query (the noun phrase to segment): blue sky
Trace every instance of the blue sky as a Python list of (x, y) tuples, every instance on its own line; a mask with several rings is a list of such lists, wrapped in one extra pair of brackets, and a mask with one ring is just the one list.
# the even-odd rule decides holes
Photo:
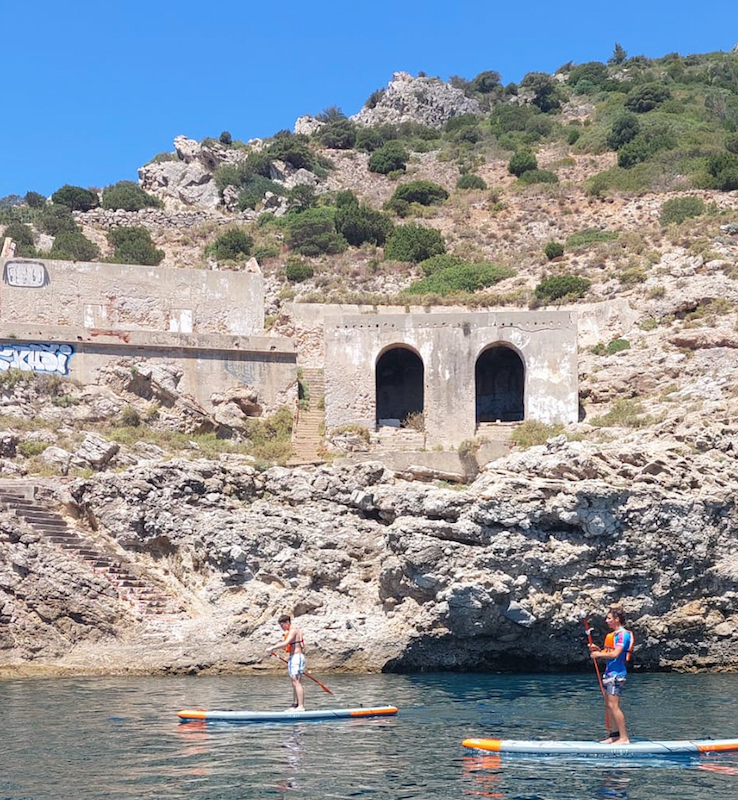
[(607, 61), (618, 41), (631, 57), (730, 51), (738, 41), (738, 3), (734, 0), (717, 0), (689, 10), (671, 0), (623, 0), (613, 3), (463, 0), (445, 4), (416, 0), (375, 0), (371, 3), (278, 2), (193, 2), (74, 0), (70, 3), (21, 0), (3, 8), (1, 50), (3, 119), (0, 129), (0, 197), (32, 190), (48, 195), (64, 184), (103, 187), (119, 180), (137, 180), (137, 169), (160, 152), (173, 150), (173, 138), (181, 133), (197, 140), (226, 131), (242, 141), (292, 128), (297, 117), (338, 105), (348, 116), (357, 112), (372, 92), (386, 85), (395, 71), (471, 79), (482, 70), (497, 70), (505, 83), (519, 82), (528, 71), (553, 72), (565, 62)]

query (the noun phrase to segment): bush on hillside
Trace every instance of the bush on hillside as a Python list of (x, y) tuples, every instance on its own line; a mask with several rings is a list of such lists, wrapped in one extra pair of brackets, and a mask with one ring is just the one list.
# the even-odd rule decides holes
[(46, 204), (46, 200), (45, 196), (39, 193), (32, 191), (28, 191), (24, 197), (24, 202), (31, 208), (42, 208)]
[(227, 131), (222, 131), (219, 137), (219, 142), (226, 146), (230, 146), (233, 140), (231, 134)]
[(334, 220), (334, 210), (327, 208), (314, 208), (295, 215), (289, 219), (286, 237), (286, 243), (294, 252), (307, 256), (315, 256), (327, 254), (336, 254), (344, 251), (348, 244), (345, 238), (336, 231)]
[(243, 185), (238, 197), (238, 208), (242, 211), (246, 209), (255, 209), (264, 199), (268, 192), (278, 196), (284, 196), (286, 193), (284, 186), (273, 181), (268, 178), (256, 174), (247, 178)]
[(538, 108), (541, 112), (546, 113), (560, 108), (565, 98), (565, 94), (556, 80), (551, 76), (543, 72), (532, 72), (525, 75), (520, 85), (522, 88), (533, 92), (531, 103)]
[(298, 283), (313, 277), (314, 273), (312, 266), (308, 263), (290, 260), (285, 265), (285, 275), (288, 281), (292, 283)]
[(705, 205), (701, 198), (691, 196), (689, 197), (678, 197), (667, 200), (661, 205), (660, 221), (661, 225), (665, 226), (672, 223), (679, 224), (689, 218), (700, 216), (705, 212)]
[(359, 205), (355, 203), (344, 202), (342, 205), (338, 206), (335, 215), (335, 227), (338, 233), (343, 236), (350, 245), (357, 247), (364, 243), (369, 243), (381, 246), (386, 242), (394, 227), (392, 220), (385, 214), (366, 205)]
[(514, 275), (515, 271), (508, 268), (498, 266), (487, 262), (475, 264), (463, 262), (433, 272), (426, 277), (411, 284), (403, 293), (413, 295), (435, 294), (443, 296), (459, 293), (471, 293), (493, 285), (506, 278)]
[(158, 208), (164, 207), (162, 201), (148, 193), (136, 183), (131, 181), (121, 181), (104, 189), (102, 195), (102, 207), (106, 209), (132, 211), (137, 211), (147, 207)]
[(411, 223), (396, 227), (387, 241), (384, 252), (385, 258), (389, 260), (418, 263), (435, 255), (445, 253), (446, 249), (442, 235), (438, 230)]
[(593, 61), (572, 67), (567, 77), (567, 82), (576, 93), (585, 94), (607, 82), (609, 77), (607, 66), (601, 62)]
[(536, 298), (543, 302), (549, 302), (566, 297), (577, 298), (583, 297), (591, 284), (591, 280), (575, 275), (560, 275), (543, 278), (535, 288), (534, 293)]
[(164, 251), (155, 248), (148, 230), (142, 227), (133, 226), (131, 227), (114, 227), (108, 233), (108, 240), (114, 248), (114, 252), (110, 260), (114, 263), (154, 266), (158, 265), (164, 257)]
[(100, 255), (99, 248), (91, 241), (79, 230), (72, 230), (70, 231), (62, 231), (55, 237), (52, 248), (50, 252), (50, 257), (55, 259), (90, 262), (98, 260)]
[(554, 259), (562, 257), (564, 253), (564, 246), (561, 242), (551, 241), (545, 245), (544, 252), (549, 261)]
[(635, 87), (630, 90), (624, 102), (625, 109), (639, 114), (648, 112), (656, 108), (672, 96), (669, 89), (661, 84), (657, 83), (647, 83)]
[(466, 262), (458, 256), (450, 254), (445, 253), (436, 255), (421, 261), (418, 265), (425, 275), (428, 276), (446, 269), (458, 266)]
[(397, 171), (404, 171), (409, 157), (408, 151), (398, 141), (390, 141), (372, 153), (369, 160), (368, 167), (371, 172), (375, 172), (381, 174), (386, 174)]
[(640, 130), (640, 123), (636, 114), (632, 113), (624, 113), (615, 119), (609, 132), (606, 139), (606, 143), (609, 149), (617, 151), (636, 137)]
[(357, 135), (356, 124), (345, 117), (329, 121), (318, 130), (316, 137), (321, 144), (327, 148), (344, 150), (351, 149), (355, 146)]
[(441, 186), (431, 181), (425, 180), (407, 182), (398, 186), (393, 195), (385, 204), (385, 209), (394, 212), (403, 217), (409, 213), (411, 203), (427, 206), (444, 202), (448, 197), (448, 192)]
[(526, 148), (522, 148), (515, 152), (508, 164), (508, 171), (519, 178), (525, 171), (537, 169), (538, 164), (535, 154), (530, 150)]
[(52, 203), (66, 206), (73, 211), (86, 211), (95, 208), (100, 204), (96, 193), (90, 190), (77, 186), (67, 185), (63, 186), (51, 195)]
[(50, 235), (54, 236), (63, 231), (72, 231), (78, 229), (73, 217), (70, 208), (64, 205), (50, 204), (40, 209), (37, 221), (37, 226), (41, 231)]
[(250, 256), (253, 248), (254, 242), (253, 238), (242, 229), (234, 228), (224, 232), (215, 239), (206, 249), (205, 253), (220, 262), (231, 261), (242, 261)]
[(619, 236), (618, 232), (604, 230), (596, 228), (587, 228), (572, 234), (566, 239), (565, 245), (567, 250), (571, 251), (580, 249), (597, 244), (616, 240)]
[(470, 190), (479, 189), (483, 190), (487, 189), (487, 184), (481, 176), (471, 173), (466, 173), (461, 175), (456, 184), (456, 188), (459, 190)]
[(553, 172), (548, 170), (534, 169), (524, 171), (519, 177), (519, 182), (525, 184), (550, 183), (558, 183), (559, 181), (558, 176)]
[(34, 235), (32, 229), (26, 224), (17, 221), (7, 224), (3, 237), (10, 237), (16, 244), (16, 255), (23, 257), (30, 257), (35, 255), (35, 250)]
[(728, 151), (710, 156), (707, 161), (707, 170), (710, 176), (713, 187), (722, 191), (732, 191), (738, 188), (738, 157)]
[(355, 149), (371, 153), (379, 149), (392, 138), (388, 136), (386, 126), (378, 127), (362, 127), (357, 130), (355, 144)]

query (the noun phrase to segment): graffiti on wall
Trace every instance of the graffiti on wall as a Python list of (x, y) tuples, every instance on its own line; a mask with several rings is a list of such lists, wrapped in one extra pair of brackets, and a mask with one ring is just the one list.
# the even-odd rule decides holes
[(49, 282), (49, 277), (44, 264), (40, 262), (30, 261), (7, 261), (4, 266), (3, 275), (3, 280), (7, 285), (16, 287), (37, 288), (46, 286)]
[(253, 365), (247, 363), (230, 360), (226, 362), (225, 369), (227, 373), (237, 380), (240, 385), (244, 385), (251, 386), (255, 385), (255, 375)]
[(0, 343), (0, 372), (4, 372), (10, 369), (17, 369), (39, 373), (54, 373), (64, 375), (68, 375), (69, 362), (75, 350), (71, 345), (63, 344), (2, 343)]

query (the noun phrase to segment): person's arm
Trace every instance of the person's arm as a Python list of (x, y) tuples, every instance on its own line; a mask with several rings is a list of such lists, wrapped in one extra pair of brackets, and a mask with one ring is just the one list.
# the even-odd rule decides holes
[(589, 645), (591, 658), (596, 659), (601, 658), (610, 660), (618, 658), (623, 651), (623, 644), (622, 637), (616, 637), (615, 647), (606, 649), (604, 648), (600, 648), (594, 644)]
[(267, 652), (273, 653), (277, 650), (281, 649), (292, 643), (295, 639), (296, 635), (296, 629), (291, 629), (288, 635), (284, 638), (277, 644), (274, 645), (267, 648)]

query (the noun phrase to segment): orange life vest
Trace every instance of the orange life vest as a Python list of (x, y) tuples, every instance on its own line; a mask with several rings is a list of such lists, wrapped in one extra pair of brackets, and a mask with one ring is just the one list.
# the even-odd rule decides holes
[[(299, 643), (304, 654), (305, 646), (303, 631), (299, 628), (300, 637), (293, 642), (286, 645), (285, 650), (288, 654), (292, 653), (294, 645)], [(291, 629), (285, 633), (285, 640), (288, 638), (291, 632)]]
[[(606, 635), (603, 650), (614, 650), (614, 644), (615, 632), (611, 632)], [(630, 661), (635, 639), (632, 631), (626, 630), (626, 631), (630, 636), (630, 643), (626, 653), (626, 661)]]

